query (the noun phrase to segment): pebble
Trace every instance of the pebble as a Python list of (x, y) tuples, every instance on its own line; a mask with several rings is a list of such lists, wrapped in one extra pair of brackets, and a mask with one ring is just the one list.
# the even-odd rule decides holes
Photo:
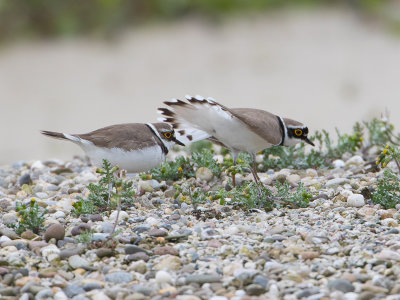
[(364, 196), (360, 194), (351, 194), (347, 199), (347, 204), (351, 207), (361, 207), (365, 205)]
[(197, 274), (195, 275), (190, 275), (186, 277), (186, 284), (195, 283), (201, 284), (208, 283), (221, 282), (221, 278), (219, 275), (207, 274)]
[(105, 280), (109, 282), (116, 283), (126, 283), (130, 282), (134, 280), (134, 276), (131, 273), (119, 271), (117, 272), (110, 273), (106, 275), (105, 276)]
[(32, 184), (32, 180), (30, 174), (28, 173), (23, 175), (19, 178), (18, 184), (22, 187), (25, 184), (29, 185)]
[(200, 180), (208, 182), (212, 180), (213, 176), (213, 174), (210, 169), (209, 169), (205, 167), (199, 167), (196, 172), (196, 178)]
[[(258, 175), (273, 188), (275, 180), (287, 180), (292, 187), (302, 181), (315, 199), (309, 207), (303, 208), (280, 207), (269, 211), (258, 210), (246, 211), (238, 207), (221, 203), (216, 199), (197, 204), (199, 214), (194, 213), (193, 206), (174, 198), (177, 191), (174, 185), (184, 188), (190, 184), (215, 194), (225, 185), (228, 177), (224, 172), (219, 179), (211, 175), (209, 181), (199, 178), (181, 179), (175, 182), (169, 181), (145, 180), (151, 187), (146, 194), (137, 198), (153, 205), (146, 206), (139, 201), (122, 208), (118, 221), (115, 243), (109, 240), (117, 211), (77, 216), (71, 214), (72, 202), (88, 197), (87, 183), (98, 181), (99, 175), (80, 161), (35, 163), (23, 162), (16, 168), (4, 169), (0, 167), (0, 218), (13, 224), (20, 219), (15, 210), (15, 201), (29, 202), (31, 192), (44, 198), (38, 202), (49, 211), (45, 216), (45, 226), (57, 223), (65, 229), (64, 237), (56, 242), (57, 236), (35, 235), (28, 231), (18, 235), (4, 224), (0, 224), (0, 294), (28, 300), (35, 296), (39, 299), (79, 300), (108, 299), (153, 299), (170, 298), (188, 300), (210, 299), (217, 300), (261, 299), (352, 300), (379, 298), (394, 300), (400, 289), (397, 279), (400, 269), (397, 264), (400, 259), (399, 209), (386, 209), (373, 203), (370, 196), (381, 173), (364, 172), (364, 161), (359, 152), (352, 156), (347, 154), (333, 164), (336, 169), (278, 170), (266, 170)], [(79, 243), (78, 236), (85, 230), (93, 230), (91, 244)], [(360, 205), (351, 205), (351, 197), (360, 193), (365, 197)], [(32, 182), (19, 187), (19, 181), (24, 174), (29, 174)], [(137, 175), (129, 178), (138, 190), (142, 180)], [(250, 174), (238, 175), (239, 181), (253, 180)], [(363, 190), (366, 186), (370, 191), (369, 197)], [(232, 203), (232, 198), (224, 201)]]
[(134, 261), (138, 261), (142, 260), (146, 262), (150, 259), (150, 256), (148, 255), (144, 252), (137, 252), (139, 253), (129, 254), (126, 258), (126, 260), (129, 262)]
[(327, 187), (335, 187), (346, 184), (346, 183), (350, 183), (350, 180), (346, 178), (333, 178), (335, 179), (328, 180), (325, 185)]
[(63, 240), (65, 236), (65, 228), (61, 224), (55, 223), (57, 224), (50, 225), (46, 230), (44, 234), (44, 238), (46, 242), (53, 238), (57, 240)]
[(344, 293), (353, 292), (355, 289), (352, 283), (349, 281), (345, 279), (335, 279), (328, 282), (328, 286), (331, 290), (335, 290), (340, 291)]
[(168, 235), (168, 233), (164, 230), (155, 228), (153, 229), (152, 229), (148, 231), (148, 235), (155, 237), (164, 237)]
[(89, 261), (82, 257), (78, 255), (74, 255), (68, 258), (68, 262), (69, 266), (73, 269), (83, 268), (84, 269), (88, 268), (90, 264)]
[(181, 262), (179, 258), (175, 256), (172, 256), (168, 255), (155, 265), (154, 264), (154, 269), (157, 270), (178, 270), (182, 268), (182, 266)]
[(154, 254), (157, 255), (172, 255), (177, 256), (179, 255), (179, 251), (173, 248), (168, 246), (163, 246), (165, 247), (159, 247), (155, 249), (154, 250)]
[(334, 160), (332, 163), (332, 164), (335, 169), (344, 168), (346, 165), (344, 161), (340, 159), (336, 159), (338, 160)]

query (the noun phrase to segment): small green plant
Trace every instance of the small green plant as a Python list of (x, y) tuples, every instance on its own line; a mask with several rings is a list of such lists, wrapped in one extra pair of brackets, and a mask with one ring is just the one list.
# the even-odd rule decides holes
[[(295, 169), (320, 168), (327, 168), (330, 166), (329, 161), (323, 154), (321, 151), (313, 149), (306, 155), (305, 148), (305, 144), (301, 142), (298, 146), (292, 147), (287, 147), (277, 146), (267, 149), (263, 151), (264, 156), (263, 167), (264, 170), (271, 169), (294, 168)], [(313, 140), (312, 136), (310, 139)]]
[(307, 207), (312, 196), (312, 194), (306, 190), (302, 184), (299, 184), (295, 192), (291, 193), (289, 184), (286, 182), (283, 184), (276, 182), (276, 193), (274, 193), (267, 187), (258, 185), (252, 181), (245, 185), (238, 186), (229, 191), (221, 188), (213, 195), (213, 199), (219, 199), (221, 205), (227, 204), (226, 198), (232, 199), (227, 203), (231, 203), (247, 210), (256, 208), (259, 209), (264, 209), (265, 211), (269, 211), (276, 207), (284, 206), (299, 207)]
[(400, 180), (399, 176), (394, 173), (391, 169), (387, 168), (383, 174), (383, 178), (377, 182), (377, 187), (376, 191), (372, 195), (372, 199), (373, 203), (382, 205), (385, 209), (394, 208), (398, 204), (400, 204)]
[(377, 146), (381, 146), (389, 143), (395, 145), (400, 146), (400, 134), (396, 135), (394, 132), (394, 125), (390, 123), (388, 117), (383, 117), (380, 119), (375, 118), (368, 122), (363, 122), (369, 133), (369, 137), (368, 141), (371, 146), (375, 145)]
[(92, 229), (90, 230), (85, 230), (81, 232), (79, 236), (78, 236), (76, 240), (80, 243), (82, 243), (89, 244), (92, 240), (94, 232), (94, 230)]
[(341, 134), (337, 128), (336, 131), (338, 139), (336, 146), (333, 146), (333, 143), (329, 136), (329, 134), (326, 130), (322, 130), (322, 134), (324, 135), (324, 140), (327, 150), (327, 154), (325, 155), (329, 158), (334, 159), (342, 158), (343, 154), (347, 152), (353, 154), (358, 150), (362, 148), (363, 142), (364, 141), (363, 134), (363, 128), (361, 124), (357, 122), (353, 127), (353, 134)]
[(255, 208), (259, 209), (263, 209), (266, 211), (271, 211), (275, 206), (274, 202), (271, 196), (272, 196), (271, 191), (267, 187), (261, 186), (252, 181), (247, 185), (233, 189), (233, 196), (232, 198), (233, 202), (246, 209), (251, 209)]
[(215, 176), (219, 177), (221, 173), (222, 169), (221, 165), (215, 160), (214, 159), (211, 151), (212, 150), (203, 148), (200, 152), (193, 152), (192, 155), (192, 159), (197, 166), (198, 167), (207, 167), (214, 175)]
[(19, 216), (19, 221), (15, 226), (11, 226), (15, 228), (17, 234), (20, 234), (28, 229), (32, 230), (37, 235), (43, 228), (43, 224), (45, 220), (45, 216), (48, 212), (47, 209), (41, 209), (38, 205), (35, 199), (31, 199), (31, 200), (28, 206), (24, 204), (16, 203), (16, 210)]
[(73, 211), (76, 215), (85, 214), (92, 214), (114, 209), (121, 203), (122, 206), (130, 206), (133, 204), (135, 192), (133, 186), (133, 182), (126, 180), (120, 171), (118, 175), (119, 167), (117, 166), (112, 167), (109, 161), (105, 160), (103, 162), (103, 168), (95, 170), (96, 172), (102, 176), (98, 184), (90, 183), (88, 187), (90, 193), (87, 199), (81, 199), (77, 202), (73, 203), (74, 211)]
[(386, 147), (385, 147), (377, 158), (376, 163), (377, 165), (381, 165), (381, 167), (385, 168), (390, 161), (394, 160), (398, 168), (399, 173), (400, 171), (400, 150), (398, 147), (394, 146), (386, 145)]
[(193, 165), (188, 158), (182, 156), (173, 161), (165, 161), (162, 165), (145, 173), (151, 175), (151, 177), (159, 181), (165, 180), (165, 181), (169, 180), (174, 181), (184, 178), (194, 177), (195, 175), (193, 168)]
[(290, 193), (290, 187), (286, 180), (284, 184), (281, 184), (278, 180), (276, 183), (277, 192), (275, 196), (275, 199), (282, 202), (285, 205), (290, 205), (294, 207), (307, 207), (311, 198), (312, 198), (312, 194), (307, 191), (304, 187), (302, 183), (299, 184), (296, 191), (294, 193)]
[(175, 183), (174, 188), (178, 191), (174, 194), (176, 199), (179, 195), (183, 195), (182, 196), (180, 200), (186, 203), (191, 203), (193, 206), (195, 210), (199, 204), (206, 203), (210, 196), (210, 192), (204, 192), (201, 188), (188, 185), (185, 184), (181, 186), (176, 184)]

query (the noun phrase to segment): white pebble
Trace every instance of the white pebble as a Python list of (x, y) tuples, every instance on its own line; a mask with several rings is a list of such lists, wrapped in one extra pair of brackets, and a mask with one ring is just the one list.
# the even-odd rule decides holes
[(172, 276), (167, 272), (162, 270), (157, 272), (155, 278), (157, 283), (161, 285), (167, 283), (173, 284), (172, 283)]
[(338, 159), (332, 162), (332, 163), (335, 169), (341, 168), (345, 167), (345, 164), (343, 160)]
[[(127, 212), (121, 210), (119, 214), (119, 220), (125, 220), (129, 219), (129, 216)], [(113, 211), (110, 216), (109, 219), (111, 221), (115, 221), (116, 217), (118, 213), (118, 211)]]
[(358, 155), (356, 155), (352, 157), (346, 161), (346, 165), (349, 166), (353, 165), (354, 166), (360, 166), (364, 164), (365, 163), (362, 157)]
[(151, 226), (159, 224), (159, 220), (157, 220), (157, 219), (153, 217), (148, 217), (150, 218), (147, 218), (145, 222), (149, 225)]
[(395, 219), (391, 218), (386, 218), (382, 220), (381, 221), (382, 225), (386, 226), (390, 226), (394, 227), (397, 226), (397, 221)]
[(60, 257), (59, 256), (60, 251), (56, 245), (51, 244), (51, 245), (41, 248), (40, 253), (41, 251), (42, 256), (44, 257), (50, 262)]
[(351, 194), (347, 199), (347, 204), (352, 207), (361, 207), (365, 205), (364, 196), (360, 194)]
[(54, 213), (53, 216), (53, 217), (57, 219), (60, 218), (64, 219), (65, 217), (65, 213), (62, 211), (58, 211)]
[(11, 241), (12, 240), (8, 237), (4, 235), (0, 237), (0, 243)]
[(46, 167), (44, 165), (41, 161), (36, 161), (31, 165), (31, 169), (35, 169), (40, 170)]

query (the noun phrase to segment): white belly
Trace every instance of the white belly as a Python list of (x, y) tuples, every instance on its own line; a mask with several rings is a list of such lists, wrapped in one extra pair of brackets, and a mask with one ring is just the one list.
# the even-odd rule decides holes
[(165, 156), (159, 146), (155, 146), (143, 149), (144, 150), (127, 151), (117, 148), (110, 148), (112, 149), (95, 147), (94, 145), (84, 145), (80, 145), (90, 159), (93, 165), (100, 167), (103, 165), (103, 159), (107, 159), (113, 166), (118, 165), (122, 169), (123, 169), (130, 173), (136, 173), (146, 171), (156, 167), (161, 164), (165, 160)]
[(261, 137), (250, 130), (245, 124), (240, 121), (236, 119), (232, 119), (228, 120), (224, 120), (215, 120), (214, 128), (214, 136), (223, 143), (227, 146), (229, 146), (233, 149), (244, 151), (251, 153), (256, 153), (264, 149), (273, 146)]

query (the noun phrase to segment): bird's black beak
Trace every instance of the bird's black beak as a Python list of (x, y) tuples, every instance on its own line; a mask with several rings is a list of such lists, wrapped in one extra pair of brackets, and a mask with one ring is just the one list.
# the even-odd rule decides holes
[(308, 139), (309, 138), (305, 136), (303, 139), (304, 139), (304, 141), (313, 146), (315, 146), (315, 145), (312, 141)]
[(174, 136), (172, 140), (177, 144), (183, 146), (185, 146), (185, 144), (184, 144), (180, 141), (175, 138)]

